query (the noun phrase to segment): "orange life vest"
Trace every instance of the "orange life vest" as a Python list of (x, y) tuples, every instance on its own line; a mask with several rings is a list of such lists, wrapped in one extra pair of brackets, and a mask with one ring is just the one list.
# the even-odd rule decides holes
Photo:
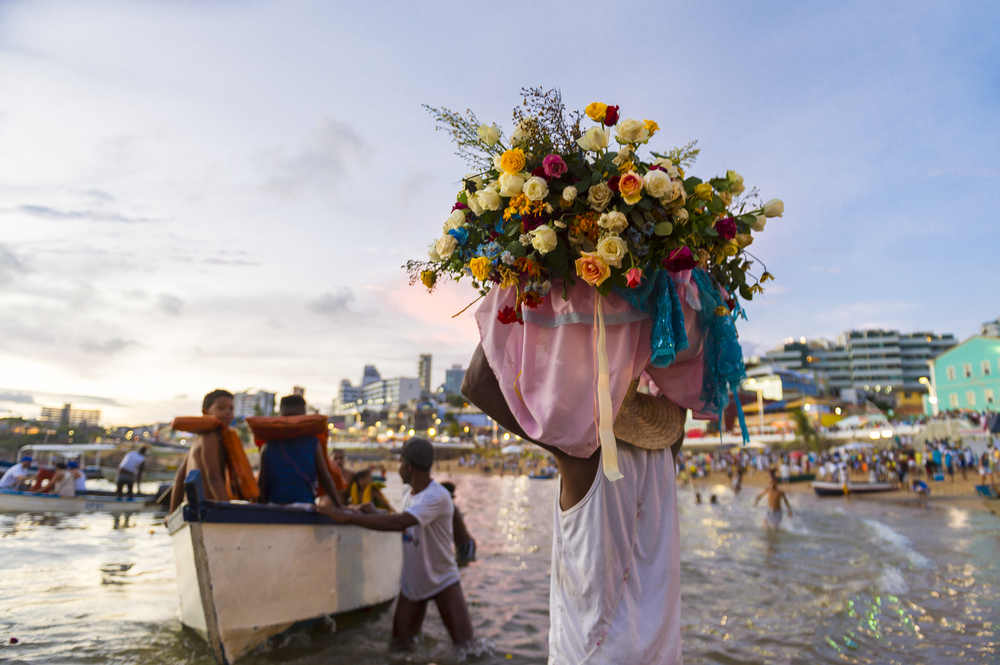
[(227, 489), (231, 499), (254, 500), (260, 496), (260, 490), (241, 441), (236, 431), (223, 425), (219, 420), (212, 416), (175, 417), (172, 428), (182, 431), (203, 434), (218, 432), (226, 455), (226, 463)]

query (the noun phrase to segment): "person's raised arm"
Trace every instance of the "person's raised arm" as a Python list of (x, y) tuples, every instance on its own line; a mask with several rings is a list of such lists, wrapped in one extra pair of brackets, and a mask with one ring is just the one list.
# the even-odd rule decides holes
[(378, 531), (401, 531), (418, 524), (417, 518), (408, 512), (389, 514), (374, 514), (364, 513), (327, 506), (319, 506), (316, 511), (326, 515), (338, 523), (351, 524)]
[(762, 498), (768, 493), (769, 489), (765, 488), (755, 499), (753, 505), (756, 506), (761, 498)]
[(335, 483), (329, 470), (329, 467), (323, 443), (317, 440), (315, 450), (315, 461), (319, 483), (324, 489), (331, 500), (338, 508), (343, 507)]

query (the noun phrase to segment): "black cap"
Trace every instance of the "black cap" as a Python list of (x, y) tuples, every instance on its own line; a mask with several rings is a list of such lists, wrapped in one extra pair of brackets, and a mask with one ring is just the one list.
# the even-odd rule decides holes
[(394, 448), (389, 452), (401, 455), (414, 465), (422, 468), (429, 469), (433, 466), (434, 458), (434, 452), (433, 445), (426, 439), (414, 437), (407, 440), (401, 448)]

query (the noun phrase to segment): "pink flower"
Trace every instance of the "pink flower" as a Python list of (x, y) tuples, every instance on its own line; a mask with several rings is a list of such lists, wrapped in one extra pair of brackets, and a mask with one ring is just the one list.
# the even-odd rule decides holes
[(639, 268), (633, 267), (626, 273), (627, 285), (630, 288), (635, 288), (640, 285), (643, 275), (643, 271)]
[(546, 175), (552, 178), (559, 178), (567, 172), (568, 168), (566, 164), (560, 156), (556, 154), (550, 154), (543, 159), (542, 166)]
[(732, 217), (726, 217), (716, 223), (715, 228), (719, 235), (725, 239), (728, 240), (735, 238), (737, 231), (737, 227), (735, 221)]

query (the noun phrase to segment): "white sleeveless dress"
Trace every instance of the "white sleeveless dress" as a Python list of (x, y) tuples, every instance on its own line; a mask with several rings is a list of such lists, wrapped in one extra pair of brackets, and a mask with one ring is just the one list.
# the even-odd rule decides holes
[(55, 482), (51, 493), (54, 494), (65, 497), (72, 497), (76, 495), (75, 480), (71, 473), (66, 472), (60, 479)]
[(681, 663), (680, 565), (679, 538), (674, 467), (670, 450), (648, 451), (628, 445), (618, 446), (619, 467), (625, 478), (611, 483), (599, 467), (594, 484), (585, 498), (567, 511), (561, 511), (556, 493), (550, 598), (549, 665), (608, 664), (675, 665)]

